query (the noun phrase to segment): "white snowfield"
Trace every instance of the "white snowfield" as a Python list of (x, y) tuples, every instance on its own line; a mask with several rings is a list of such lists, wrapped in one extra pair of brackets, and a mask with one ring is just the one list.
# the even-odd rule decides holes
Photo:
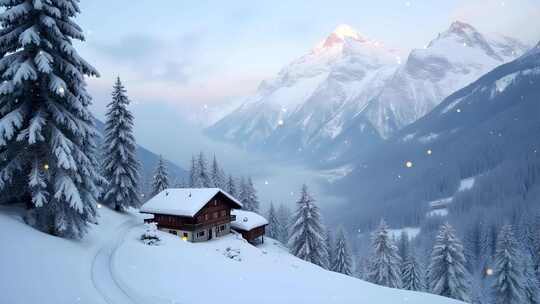
[(383, 288), (351, 277), (329, 272), (291, 256), (278, 242), (268, 239), (262, 247), (253, 247), (235, 234), (208, 242), (195, 244), (183, 241), (172, 235), (159, 232), (163, 240), (161, 246), (147, 246), (140, 242), (139, 238), (144, 229), (140, 217), (130, 214), (121, 215), (101, 207), (100, 225), (92, 227), (86, 238), (80, 242), (58, 238), (39, 232), (24, 224), (16, 211), (2, 207), (0, 211), (0, 238), (2, 245), (0, 252), (0, 303), (19, 304), (35, 303), (48, 304), (86, 303), (91, 304), (137, 304), (258, 303), (308, 303), (312, 304), (349, 303), (397, 304), (402, 303), (429, 304), (448, 304), (461, 302), (428, 294)]

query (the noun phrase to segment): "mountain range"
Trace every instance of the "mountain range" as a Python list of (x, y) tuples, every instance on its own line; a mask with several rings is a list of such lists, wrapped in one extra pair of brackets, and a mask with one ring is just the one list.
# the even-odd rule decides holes
[(248, 148), (270, 153), (281, 158), (301, 158), (313, 164), (332, 165), (347, 163), (367, 153), (401, 129), (427, 114), (445, 98), (455, 91), (471, 83), (490, 70), (523, 54), (529, 48), (518, 40), (498, 35), (481, 33), (472, 26), (463, 22), (456, 21), (423, 48), (414, 49), (405, 57), (397, 50), (386, 47), (383, 43), (364, 36), (348, 26), (341, 25), (307, 54), (287, 65), (274, 77), (261, 83), (255, 95), (251, 96), (237, 109), (207, 129), (208, 134), (215, 138), (233, 142)]
[[(540, 196), (540, 124), (540, 44), (515, 60), (497, 67), (448, 97), (422, 118), (398, 131), (378, 147), (375, 153), (370, 153), (361, 159), (355, 159), (353, 171), (337, 183), (338, 191), (348, 195), (347, 214), (340, 213), (338, 218), (350, 227), (365, 224), (374, 225), (383, 215), (396, 225), (420, 225), (434, 203), (449, 204), (449, 216), (457, 217), (457, 221), (469, 220), (476, 221), (488, 218), (493, 221), (506, 219), (516, 221), (511, 216), (536, 205)], [(445, 216), (447, 212), (438, 214)]]

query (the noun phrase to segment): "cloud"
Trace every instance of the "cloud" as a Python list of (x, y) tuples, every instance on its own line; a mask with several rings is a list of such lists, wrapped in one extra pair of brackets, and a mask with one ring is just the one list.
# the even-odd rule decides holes
[(188, 33), (170, 41), (165, 41), (148, 35), (140, 34), (134, 34), (124, 37), (113, 42), (94, 42), (89, 45), (102, 63), (106, 75), (110, 69), (113, 74), (121, 71), (138, 80), (167, 82), (175, 85), (186, 84), (192, 77), (196, 67), (198, 50), (200, 43), (200, 36), (195, 33)]

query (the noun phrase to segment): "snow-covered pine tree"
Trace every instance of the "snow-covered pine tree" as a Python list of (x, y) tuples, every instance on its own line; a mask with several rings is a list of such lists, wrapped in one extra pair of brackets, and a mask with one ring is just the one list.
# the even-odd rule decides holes
[(255, 212), (259, 212), (260, 204), (258, 200), (258, 198), (256, 190), (252, 181), (251, 177), (249, 177), (245, 183), (244, 185), (243, 198), (244, 209), (250, 211)]
[(518, 251), (518, 244), (515, 239), (511, 225), (505, 225), (502, 228), (498, 236), (495, 258), (495, 265), (494, 274), (496, 278), (494, 288), (496, 303), (501, 304), (524, 303), (525, 295), (523, 287), (522, 287), (525, 282), (523, 276), (522, 261), (519, 260)]
[(202, 183), (200, 177), (198, 161), (194, 155), (192, 157), (190, 169), (189, 174), (189, 187), (192, 188), (203, 188)]
[(245, 177), (241, 177), (238, 182), (238, 198), (243, 205), (243, 208), (247, 210), (251, 209), (247, 207), (247, 204), (249, 204), (249, 202), (247, 199), (248, 195), (249, 195), (248, 191)]
[(226, 190), (229, 194), (238, 199), (239, 199), (236, 183), (232, 175), (229, 175), (228, 180), (226, 186)]
[(284, 204), (280, 204), (279, 209), (278, 207), (277, 213), (279, 221), (281, 224), (280, 239), (279, 239), (282, 244), (286, 245), (288, 244), (289, 236), (289, 228), (291, 221), (291, 212), (289, 208), (285, 205)]
[(439, 295), (467, 302), (470, 302), (470, 294), (468, 278), (469, 276), (465, 267), (465, 261), (463, 245), (460, 240), (456, 237), (454, 229), (447, 223), (441, 226), (435, 241), (435, 244), (432, 251), (428, 271), (429, 292)]
[(130, 207), (139, 207), (141, 203), (139, 197), (139, 173), (140, 165), (136, 157), (136, 148), (135, 139), (133, 135), (133, 116), (127, 108), (130, 102), (126, 94), (126, 90), (118, 77), (113, 88), (112, 100), (108, 105), (107, 117), (105, 130), (103, 172), (104, 176), (108, 182), (103, 198), (105, 204), (118, 211), (123, 211)]
[(157, 167), (156, 167), (152, 182), (152, 196), (154, 196), (166, 189), (170, 187), (169, 186), (168, 174), (165, 162), (162, 157), (161, 155), (160, 155)]
[(220, 188), (221, 189), (225, 189), (226, 185), (225, 176), (223, 171), (219, 165), (216, 157), (214, 154), (211, 169), (211, 181), (212, 187)]
[(290, 234), (289, 247), (292, 254), (304, 260), (323, 267), (327, 267), (328, 263), (324, 239), (324, 230), (319, 209), (315, 203), (315, 201), (308, 192), (307, 185), (302, 185), (301, 196), (297, 203), (297, 209), (293, 217), (290, 229)]
[(524, 249), (521, 260), (523, 261), (523, 270), (524, 284), (523, 284), (525, 299), (525, 303), (530, 304), (540, 304), (540, 283), (537, 278), (536, 274), (534, 270), (534, 264), (530, 254)]
[(398, 253), (401, 258), (403, 263), (406, 256), (407, 258), (410, 245), (410, 241), (409, 236), (406, 230), (402, 230), (398, 242)]
[(398, 253), (398, 249), (393, 240), (389, 234), (388, 227), (384, 220), (381, 220), (379, 226), (372, 236), (372, 251), (369, 263), (368, 278), (369, 281), (376, 284), (393, 288), (400, 288), (402, 283), (400, 270), (401, 260)]
[(278, 240), (282, 237), (280, 236), (281, 228), (281, 223), (280, 223), (273, 203), (271, 202), (267, 217), (268, 221), (268, 224), (266, 230), (266, 235), (271, 238)]
[(92, 99), (87, 92), (84, 76), (98, 76), (98, 72), (79, 56), (73, 44), (73, 40), (85, 41), (82, 30), (73, 20), (80, 12), (77, 0), (43, 1), (15, 0), (0, 1), (2, 12), (0, 19), (0, 203), (7, 201), (24, 202), (29, 209), (27, 221), (42, 230), (55, 235), (72, 238), (83, 237), (89, 222), (96, 222), (96, 200), (100, 193), (97, 183), (101, 178), (96, 157), (96, 142), (97, 132), (94, 127), (93, 116), (88, 108)]
[(407, 255), (403, 258), (401, 278), (402, 278), (402, 288), (406, 290), (419, 291), (423, 291), (425, 288), (425, 280), (424, 275), (415, 253), (411, 246), (407, 251)]
[(336, 249), (334, 240), (334, 236), (332, 232), (328, 227), (325, 232), (325, 243), (327, 250), (327, 254), (330, 267), (334, 266), (335, 259), (335, 255)]
[(353, 272), (353, 267), (351, 255), (345, 234), (344, 229), (340, 228), (337, 233), (336, 240), (334, 258), (333, 263), (331, 269), (332, 271), (341, 273), (347, 275), (351, 276)]
[(202, 187), (205, 188), (209, 188), (213, 186), (212, 183), (210, 175), (208, 169), (208, 164), (205, 156), (203, 152), (200, 152), (197, 162), (198, 167), (199, 179)]

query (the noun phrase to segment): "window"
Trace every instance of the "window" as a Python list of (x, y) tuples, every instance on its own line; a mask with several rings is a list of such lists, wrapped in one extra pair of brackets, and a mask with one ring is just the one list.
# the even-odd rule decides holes
[(219, 213), (218, 212), (214, 212), (213, 215), (214, 219), (217, 219), (219, 217)]
[(170, 233), (174, 235), (177, 235), (177, 231), (173, 230), (169, 230), (169, 234)]
[(204, 216), (205, 220), (208, 220), (208, 214), (205, 214)]
[(214, 200), (214, 206), (217, 206), (218, 205), (218, 201), (216, 200)]
[(224, 231), (225, 229), (225, 225), (221, 225), (219, 228), (220, 231)]
[(205, 231), (201, 231), (197, 233), (197, 237), (203, 237), (205, 235)]
[(183, 235), (183, 237), (187, 238), (188, 237), (188, 233), (184, 232)]
[(221, 217), (225, 217), (226, 215), (226, 210), (222, 210), (221, 213)]

